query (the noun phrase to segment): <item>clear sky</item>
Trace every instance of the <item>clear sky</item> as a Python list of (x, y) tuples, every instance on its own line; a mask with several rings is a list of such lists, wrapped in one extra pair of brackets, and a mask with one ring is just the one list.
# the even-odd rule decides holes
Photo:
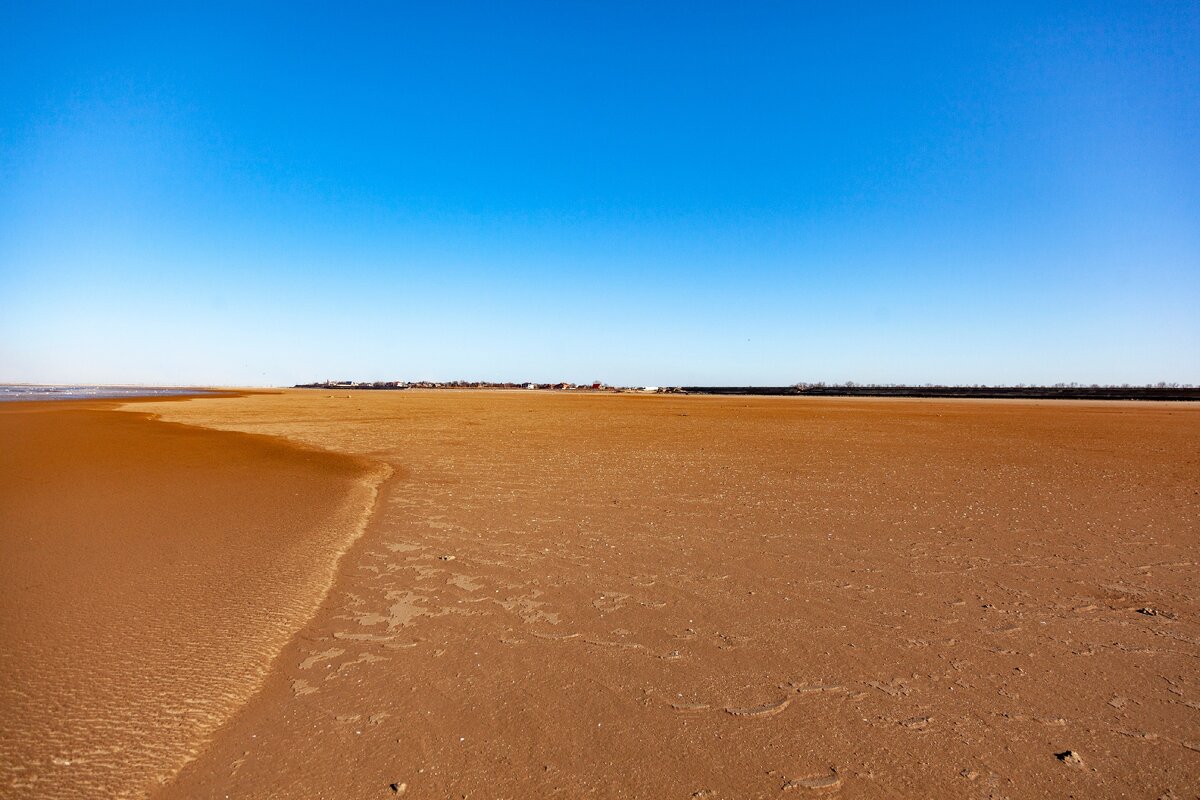
[(652, 384), (841, 382), (1200, 382), (1200, 2), (879, 4), (574, 2), (521, 3), (67, 3), (0, 0), (0, 381), (282, 384), (318, 379), (534, 379)]

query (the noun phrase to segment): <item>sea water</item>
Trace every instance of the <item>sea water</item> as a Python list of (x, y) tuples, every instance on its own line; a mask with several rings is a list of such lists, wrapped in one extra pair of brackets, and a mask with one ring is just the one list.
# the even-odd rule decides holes
[(98, 399), (157, 396), (171, 396), (213, 393), (204, 390), (182, 387), (115, 386), (107, 385), (38, 385), (17, 384), (13, 385), (0, 385), (0, 401), (22, 401), (68, 399)]

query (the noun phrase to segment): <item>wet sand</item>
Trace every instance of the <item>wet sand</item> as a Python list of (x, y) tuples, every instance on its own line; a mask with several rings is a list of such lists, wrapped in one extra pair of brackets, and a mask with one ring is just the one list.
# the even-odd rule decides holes
[(299, 393), (144, 405), (172, 421), (275, 436), (392, 466), (366, 531), (347, 553), (326, 601), (277, 658), (262, 687), (156, 798), (255, 797), (1012, 797), (1193, 797), (1200, 785), (1200, 581), (1200, 407), (1172, 404), (594, 396), (493, 392)]
[(292, 446), (277, 440), (151, 421), (143, 415), (109, 410), (113, 403), (59, 401), (0, 405), (0, 507), (3, 521), (0, 543), (0, 794), (6, 798), (143, 797), (178, 770), (261, 684), (275, 655), (316, 609), (332, 579), (337, 558), (364, 522), (379, 468), (362, 460)]

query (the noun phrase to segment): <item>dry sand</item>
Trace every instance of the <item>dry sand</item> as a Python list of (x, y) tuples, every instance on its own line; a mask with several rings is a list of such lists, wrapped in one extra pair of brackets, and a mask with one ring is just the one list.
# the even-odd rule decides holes
[[(366, 530), (342, 559), (325, 601), (281, 650), (258, 690), (156, 797), (827, 797), (1194, 797), (1200, 785), (1200, 583), (1200, 407), (1170, 404), (592, 396), (494, 392), (300, 393), (137, 405), (178, 423), (279, 437), (392, 467)], [(256, 546), (221, 563), (242, 565), (255, 595), (244, 613), (271, 613), (273, 574)], [(226, 509), (292, 514), (301, 533), (320, 520), (306, 504), (277, 512), (279, 497), (233, 496)], [(214, 568), (225, 534), (198, 510), (186, 528), (200, 536), (198, 575)], [(243, 597), (200, 597), (214, 620)], [(208, 622), (197, 625), (205, 642), (243, 635)], [(39, 612), (17, 603), (19, 622), (36, 627)], [(143, 686), (158, 687), (152, 652)], [(68, 686), (87, 667), (61, 668)], [(63, 578), (47, 567), (52, 596)], [(277, 471), (260, 469), (251, 486)]]

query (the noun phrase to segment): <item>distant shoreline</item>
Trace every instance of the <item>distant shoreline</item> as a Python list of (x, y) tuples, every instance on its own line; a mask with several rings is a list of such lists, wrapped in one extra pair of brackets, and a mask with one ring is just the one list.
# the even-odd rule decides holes
[(1200, 401), (1200, 387), (1184, 386), (926, 386), (822, 385), (762, 386), (723, 386), (623, 387), (604, 385), (540, 384), (477, 382), (421, 382), (330, 383), (296, 384), (295, 389), (398, 391), (412, 389), (468, 390), (473, 389), (506, 389), (510, 390), (689, 395), (739, 395), (762, 396), (965, 399), (1082, 400), (1127, 401)]

